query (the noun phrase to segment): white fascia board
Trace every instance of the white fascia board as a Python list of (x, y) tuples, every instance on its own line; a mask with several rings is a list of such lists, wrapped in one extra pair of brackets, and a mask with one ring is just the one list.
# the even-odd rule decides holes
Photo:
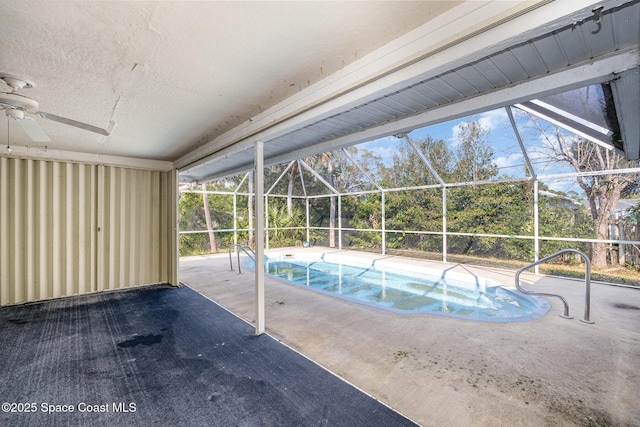
[[(417, 76), (447, 68), (456, 59), (465, 58), (465, 62), (478, 58), (483, 54), (477, 46), (499, 46), (508, 40), (512, 45), (514, 37), (520, 36), (558, 18), (567, 17), (563, 22), (554, 24), (559, 27), (590, 16), (591, 6), (599, 3), (568, 0), (544, 1), (504, 1), (495, 0), (485, 2), (467, 1), (433, 20), (422, 25), (317, 83), (312, 85), (242, 124), (176, 160), (173, 165), (179, 169), (196, 164), (202, 159), (233, 144), (248, 138), (267, 141), (292, 129), (306, 124), (367, 98), (396, 85), (401, 86)], [(553, 31), (553, 27), (549, 25), (546, 31)]]
[(168, 161), (155, 160), (87, 153), (58, 150), (49, 148), (45, 149), (36, 147), (15, 146), (11, 146), (11, 152), (7, 153), (0, 149), (0, 155), (10, 157), (40, 160), (62, 161), (66, 162), (88, 164), (94, 164), (147, 170), (162, 171), (169, 171), (173, 169), (173, 163)]

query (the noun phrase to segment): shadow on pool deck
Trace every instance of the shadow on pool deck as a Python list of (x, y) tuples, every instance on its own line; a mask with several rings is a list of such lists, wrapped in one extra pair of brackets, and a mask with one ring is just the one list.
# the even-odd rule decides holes
[[(562, 303), (550, 297), (551, 309), (544, 317), (532, 321), (513, 323), (487, 323), (423, 314), (399, 314), (351, 302), (314, 292), (266, 277), (266, 332), (424, 426), (527, 426), (640, 425), (640, 407), (636, 404), (640, 386), (640, 290), (592, 284), (591, 325), (580, 322), (584, 308), (584, 282), (523, 274), (523, 284), (533, 290), (560, 293), (568, 300), (574, 320), (561, 319)], [(180, 280), (251, 323), (255, 317), (254, 273), (230, 271), (228, 254), (180, 259)], [(395, 257), (400, 262), (442, 269), (452, 268), (493, 279), (513, 288), (514, 272)], [(390, 257), (342, 250), (345, 255), (367, 259), (381, 259)], [(308, 253), (337, 252), (331, 248), (300, 248)]]

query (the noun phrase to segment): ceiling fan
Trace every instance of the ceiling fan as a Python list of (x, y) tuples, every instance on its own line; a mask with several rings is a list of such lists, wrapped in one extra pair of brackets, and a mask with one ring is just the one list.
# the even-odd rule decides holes
[(0, 108), (5, 110), (7, 117), (15, 119), (28, 136), (35, 142), (50, 142), (51, 140), (47, 134), (33, 118), (25, 116), (25, 113), (34, 114), (45, 119), (54, 121), (92, 132), (105, 136), (109, 136), (114, 124), (112, 121), (109, 130), (108, 130), (74, 120), (48, 113), (39, 110), (39, 105), (37, 101), (17, 93), (21, 89), (32, 88), (36, 86), (35, 82), (27, 78), (9, 73), (0, 71), (0, 80), (13, 89), (9, 93), (0, 92)]

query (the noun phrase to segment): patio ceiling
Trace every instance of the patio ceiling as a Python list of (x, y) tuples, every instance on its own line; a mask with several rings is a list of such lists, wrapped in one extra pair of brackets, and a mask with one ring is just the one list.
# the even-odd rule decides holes
[[(19, 94), (37, 101), (41, 110), (109, 130), (112, 121), (115, 125), (108, 137), (30, 114), (27, 120), (8, 120), (0, 104), (0, 155), (100, 163), (170, 170), (175, 160), (232, 130), (245, 127), (254, 117), (408, 32), (456, 8), (462, 1), (216, 1), (171, 1), (1, 0), (0, 5), (0, 71), (32, 80), (37, 86), (18, 90)], [(33, 141), (19, 124), (39, 125), (51, 141)], [(473, 7), (482, 22), (482, 11), (489, 2), (483, 1)], [(0, 93), (10, 93), (12, 88), (0, 81)], [(505, 2), (513, 9), (522, 8), (521, 1)]]
[[(13, 119), (0, 120), (0, 155), (118, 165), (163, 170), (178, 168), (183, 182), (200, 182), (252, 169), (254, 141), (263, 140), (267, 165), (277, 163), (503, 106), (528, 101), (589, 84), (610, 81), (625, 154), (632, 159), (640, 157), (639, 106), (639, 0), (592, 1), (548, 0), (281, 2), (68, 1), (6, 0), (0, 2), (0, 73), (24, 76), (38, 85), (18, 92), (37, 101), (41, 110), (111, 131), (108, 137), (33, 115), (19, 124), (41, 126), (51, 141), (35, 143)], [(5, 101), (12, 88), (0, 82)]]
[[(276, 164), (469, 115), (514, 104), (536, 108), (538, 114), (558, 115), (558, 110), (549, 110), (547, 105), (537, 99), (593, 84), (610, 82), (622, 142), (604, 140), (604, 144), (625, 154), (630, 159), (640, 159), (640, 94), (640, 49), (640, 1), (584, 4), (571, 10), (567, 2), (555, 2), (538, 7), (461, 39), (439, 44), (433, 41), (441, 29), (434, 25), (422, 26), (369, 56), (383, 57), (394, 49), (396, 54), (410, 56), (404, 49), (413, 49), (414, 58), (370, 80), (358, 83), (336, 96), (330, 96), (297, 112), (293, 101), (277, 107), (296, 112), (274, 124), (270, 110), (255, 118), (256, 123), (236, 132), (224, 135), (175, 162), (181, 168), (181, 182), (202, 182), (246, 171), (253, 167), (253, 145), (256, 140), (264, 141), (265, 165)], [(582, 125), (560, 119), (567, 126), (578, 127)], [(416, 55), (418, 44), (424, 49), (421, 55)], [(351, 65), (355, 69), (362, 64), (358, 62)]]

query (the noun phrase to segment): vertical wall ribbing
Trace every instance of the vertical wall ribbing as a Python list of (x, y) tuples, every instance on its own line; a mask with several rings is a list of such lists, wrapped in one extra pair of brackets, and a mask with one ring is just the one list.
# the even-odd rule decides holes
[(87, 207), (92, 203), (91, 198), (80, 184), (86, 177), (95, 174), (95, 167), (68, 163), (50, 162), (27, 159), (15, 159), (1, 158), (0, 163), (0, 246), (2, 253), (2, 271), (0, 275), (0, 304), (4, 305), (77, 294), (90, 291), (91, 280), (92, 260), (85, 257), (91, 250), (90, 228), (85, 226), (93, 214)]
[(0, 158), (0, 248), (0, 283), (7, 285), (0, 287), (0, 302), (6, 301), (10, 300), (9, 292), (11, 288), (9, 251), (9, 245), (11, 240), (8, 238), (9, 230), (9, 208), (10, 202), (9, 198), (10, 194), (9, 189), (9, 160), (4, 158)]
[(51, 190), (52, 198), (51, 213), (52, 225), (50, 229), (52, 236), (49, 252), (52, 257), (52, 285), (53, 287), (51, 296), (55, 298), (62, 296), (61, 291), (61, 271), (64, 267), (64, 259), (59, 249), (60, 244), (61, 228), (60, 219), (62, 215), (61, 211), (61, 207), (66, 206), (60, 200), (62, 196), (60, 188), (60, 172), (61, 164), (57, 162), (52, 163), (53, 171), (52, 187)]
[(153, 227), (161, 231), (155, 235), (154, 248), (157, 248), (157, 261), (163, 268), (157, 271), (158, 277), (158, 281), (167, 281), (172, 284), (178, 285), (178, 231), (177, 227), (178, 193), (178, 175), (176, 171), (171, 171), (167, 172), (157, 172), (155, 181), (160, 189), (157, 200), (160, 215), (157, 218), (157, 223)]
[[(26, 296), (26, 300), (31, 301), (36, 300), (38, 294), (37, 279), (39, 276), (37, 258), (37, 249), (38, 245), (36, 241), (38, 218), (35, 206), (36, 206), (37, 194), (28, 191), (25, 195), (27, 202), (25, 220), (27, 221), (26, 230), (26, 255), (27, 277), (25, 278)], [(26, 188), (32, 188), (35, 186), (36, 178), (35, 162), (29, 159), (26, 163)]]
[(60, 209), (65, 213), (64, 218), (64, 233), (61, 240), (61, 252), (65, 254), (65, 262), (64, 281), (65, 287), (63, 291), (63, 295), (74, 295), (74, 288), (79, 288), (75, 275), (79, 268), (79, 264), (74, 256), (76, 247), (77, 228), (73, 226), (77, 220), (75, 216), (76, 203), (76, 198), (74, 192), (74, 183), (78, 182), (79, 176), (75, 179), (71, 179), (75, 171), (72, 163), (66, 163), (64, 169), (64, 198), (66, 205)]
[(167, 214), (173, 207), (169, 205), (171, 201), (171, 194), (167, 185), (170, 172), (147, 171), (104, 166), (105, 186), (103, 193), (103, 201), (98, 203), (104, 205), (102, 232), (106, 237), (98, 250), (103, 254), (104, 267), (102, 280), (105, 289), (113, 289), (151, 283), (172, 282), (171, 270), (167, 268), (168, 260), (167, 252), (171, 253), (171, 245), (175, 238), (172, 233), (172, 216)]
[(38, 245), (39, 250), (38, 257), (39, 272), (38, 279), (38, 292), (35, 300), (47, 298), (48, 293), (49, 279), (51, 268), (51, 263), (48, 254), (49, 254), (48, 243), (51, 239), (48, 233), (42, 231), (48, 229), (48, 220), (50, 216), (48, 206), (49, 206), (47, 186), (50, 181), (48, 174), (48, 162), (37, 162), (37, 175), (34, 180), (35, 187), (28, 190), (36, 193), (38, 202), (36, 206), (37, 220), (38, 225), (34, 234), (34, 244)]
[(105, 229), (107, 207), (105, 205), (106, 196), (105, 195), (106, 188), (105, 167), (99, 164), (97, 174), (97, 181), (100, 185), (96, 185), (96, 190), (94, 194), (96, 198), (96, 228), (95, 249), (94, 256), (96, 260), (96, 287), (98, 291), (104, 290), (105, 286), (104, 280), (106, 276), (105, 271), (107, 268), (107, 264), (102, 251), (98, 251), (98, 248), (104, 248), (106, 236)]
[[(74, 206), (74, 212), (77, 217), (78, 229), (77, 227), (78, 238), (84, 238), (88, 235), (93, 234), (87, 224), (90, 219), (83, 213), (91, 214), (91, 210), (92, 200), (86, 191), (87, 185), (87, 179), (86, 168), (79, 165), (78, 177), (75, 190), (78, 195), (78, 200), (87, 199), (88, 201), (85, 207), (85, 212), (83, 210), (80, 203)], [(81, 294), (87, 292), (87, 271), (90, 270), (90, 265), (94, 262), (89, 251), (80, 251), (76, 249), (72, 255), (77, 259), (77, 279), (78, 287), (77, 292)], [(88, 241), (89, 246), (92, 240), (89, 236)]]
[(175, 198), (174, 172), (161, 172), (84, 164), (0, 157), (0, 305), (6, 305), (152, 283), (176, 281), (174, 247), (176, 243), (174, 206), (170, 205)]
[[(25, 208), (25, 194), (21, 192), (13, 194), (13, 250), (11, 254), (12, 260), (14, 267), (14, 274), (11, 276), (14, 283), (19, 279), (17, 273), (25, 270), (26, 247), (25, 243), (26, 239), (25, 230), (24, 212)], [(23, 166), (24, 162), (18, 162), (14, 164), (13, 176), (14, 182), (19, 182), (23, 177)], [(25, 286), (14, 286), (13, 298), (19, 301), (25, 300)]]

